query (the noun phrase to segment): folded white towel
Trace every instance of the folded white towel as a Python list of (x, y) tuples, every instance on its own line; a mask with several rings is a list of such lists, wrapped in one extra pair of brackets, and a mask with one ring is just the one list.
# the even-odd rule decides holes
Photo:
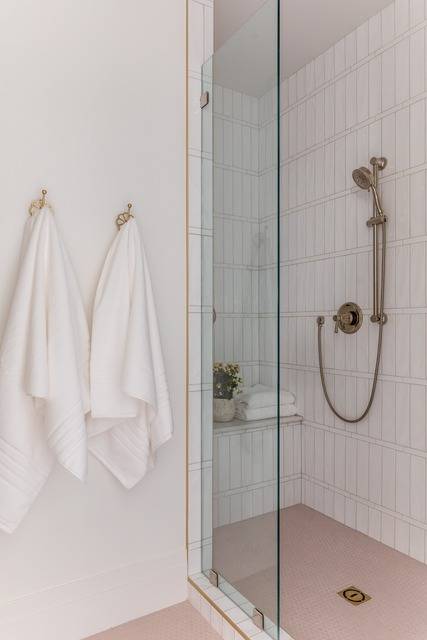
[(23, 518), (47, 479), (55, 460), (81, 480), (85, 478), (87, 466), (87, 449), (85, 413), (89, 411), (88, 373), (89, 355), (89, 334), (81, 298), (68, 256), (58, 233), (53, 215), (49, 207), (45, 207), (28, 220), (25, 231), (18, 278), (0, 350), (0, 528), (11, 534)]
[[(248, 408), (253, 409), (264, 407), (271, 407), (277, 403), (278, 396), (277, 392), (274, 388), (259, 384), (258, 384), (251, 387), (245, 388), (242, 391), (237, 397), (238, 401), (247, 405)], [(280, 403), (283, 405), (295, 403), (295, 397), (291, 392), (284, 390), (280, 390)]]
[(131, 218), (119, 231), (107, 256), (96, 294), (93, 321), (91, 361), (91, 400), (92, 416), (89, 422), (89, 449), (121, 482), (127, 489), (139, 482), (153, 463), (153, 452), (171, 437), (173, 429), (171, 410), (152, 290), (148, 267), (136, 221)]
[[(248, 409), (244, 404), (236, 403), (236, 417), (242, 420), (248, 421), (257, 420), (269, 419), (277, 416), (277, 406), (265, 407), (261, 407), (253, 409)], [(286, 404), (280, 406), (280, 417), (286, 417), (296, 415), (297, 411), (295, 404)]]

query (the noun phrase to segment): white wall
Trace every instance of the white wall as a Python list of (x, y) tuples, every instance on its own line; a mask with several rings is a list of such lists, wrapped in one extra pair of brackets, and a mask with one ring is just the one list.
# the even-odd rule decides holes
[[(282, 221), (283, 239), (283, 381), (296, 392), (298, 405), (306, 420), (303, 441), (303, 501), (311, 507), (424, 562), (427, 537), (426, 484), (427, 443), (426, 438), (426, 321), (427, 317), (426, 268), (427, 219), (426, 214), (426, 16), (424, 0), (397, 0), (289, 79), (283, 88), (283, 175), (284, 181)], [(384, 207), (390, 218), (385, 301), (388, 321), (384, 328), (384, 341), (379, 385), (373, 406), (366, 420), (354, 426), (335, 419), (324, 400), (319, 378), (316, 345), (316, 315), (326, 315), (324, 346), (329, 388), (337, 408), (349, 416), (361, 412), (366, 404), (375, 360), (378, 328), (369, 322), (372, 300), (372, 236), (366, 225), (372, 206), (370, 195), (355, 188), (351, 176), (353, 168), (368, 164), (371, 156), (387, 156), (388, 164), (380, 179)], [(364, 324), (356, 336), (334, 335), (332, 316), (343, 302), (356, 300), (364, 311)]]
[(0, 7), (0, 126), (1, 230), (0, 329), (3, 328), (14, 283), (22, 233), (29, 201), (38, 196), (41, 187), (46, 187), (77, 272), (88, 314), (105, 254), (116, 232), (113, 219), (129, 201), (133, 202), (147, 250), (153, 280), (174, 414), (176, 431), (172, 440), (160, 450), (156, 467), (133, 491), (126, 492), (94, 458), (90, 458), (89, 480), (85, 486), (60, 469), (55, 471), (27, 518), (13, 535), (0, 534), (0, 636), (9, 640), (77, 640), (99, 630), (186, 598), (185, 535), (185, 468), (184, 404), (185, 396), (185, 176), (185, 2), (178, 0), (164, 3), (129, 0), (42, 0), (4, 0)]

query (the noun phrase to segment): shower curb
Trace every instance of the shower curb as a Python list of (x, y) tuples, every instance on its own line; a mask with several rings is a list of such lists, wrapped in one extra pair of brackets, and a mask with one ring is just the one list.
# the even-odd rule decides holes
[[(196, 574), (188, 578), (188, 586), (189, 600), (192, 605), (205, 619), (220, 636), (224, 640), (271, 640), (271, 636), (254, 625), (251, 618), (238, 606), (219, 589), (213, 586), (203, 574)], [(294, 640), (291, 636), (281, 629), (279, 640)]]

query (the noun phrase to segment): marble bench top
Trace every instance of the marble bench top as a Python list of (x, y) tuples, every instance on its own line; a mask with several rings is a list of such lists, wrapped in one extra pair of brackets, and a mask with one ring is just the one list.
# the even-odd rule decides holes
[[(272, 428), (276, 426), (277, 422), (277, 418), (268, 418), (270, 419), (246, 421), (235, 419), (229, 422), (213, 422), (214, 433), (234, 431), (244, 431), (260, 429)], [(279, 420), (281, 426), (292, 424), (297, 424), (303, 422), (303, 418), (300, 414), (287, 417), (283, 417)]]

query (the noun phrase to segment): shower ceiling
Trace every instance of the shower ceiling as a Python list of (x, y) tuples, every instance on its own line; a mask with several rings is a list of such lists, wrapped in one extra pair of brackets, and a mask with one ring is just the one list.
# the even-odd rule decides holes
[[(281, 0), (282, 36), (282, 73), (285, 78), (290, 76), (358, 26), (390, 4), (390, 0), (360, 0), (353, 2), (346, 0)], [(242, 29), (234, 47), (231, 40), (226, 47), (233, 47), (233, 65), (229, 64), (230, 56), (225, 56), (229, 62), (221, 66), (221, 56), (218, 56), (216, 73), (221, 79), (221, 84), (254, 96), (260, 96), (271, 88), (274, 76), (270, 76), (270, 83), (266, 82), (268, 70), (274, 68), (273, 49), (266, 52), (265, 47), (257, 49), (256, 44), (257, 33), (267, 33), (268, 24), (263, 24), (276, 18), (264, 9), (256, 20)], [(215, 47), (218, 52), (224, 43), (257, 11), (266, 4), (265, 0), (215, 0)], [(248, 39), (252, 41), (253, 60), (248, 61), (247, 53), (248, 47), (242, 45), (241, 39)], [(267, 4), (274, 6), (273, 0), (267, 0)]]

